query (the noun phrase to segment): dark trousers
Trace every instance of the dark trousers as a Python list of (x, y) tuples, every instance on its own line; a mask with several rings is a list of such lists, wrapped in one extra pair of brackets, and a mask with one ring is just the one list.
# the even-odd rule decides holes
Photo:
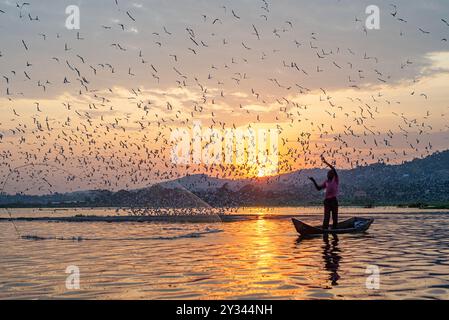
[(330, 216), (332, 212), (333, 228), (334, 229), (338, 228), (337, 227), (338, 221), (338, 202), (337, 198), (332, 198), (328, 199), (325, 199), (324, 204), (324, 211), (323, 229), (329, 229)]

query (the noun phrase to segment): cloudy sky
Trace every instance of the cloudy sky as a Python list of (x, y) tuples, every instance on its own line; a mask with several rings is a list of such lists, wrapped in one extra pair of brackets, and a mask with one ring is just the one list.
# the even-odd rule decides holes
[[(246, 172), (203, 166), (186, 167), (170, 163), (171, 133), (178, 128), (190, 129), (194, 120), (216, 129), (256, 127), (278, 129), (281, 163), (273, 169), (282, 172), (320, 165), (316, 157), (324, 152), (344, 168), (381, 161), (396, 163), (449, 148), (448, 127), (449, 102), (446, 94), (449, 81), (449, 4), (445, 1), (292, 1), (141, 1), (107, 0), (89, 1), (31, 0), (26, 3), (1, 0), (0, 5), (0, 91), (0, 158), (2, 162), (0, 177), (8, 180), (5, 192), (31, 191), (29, 180), (37, 181), (41, 192), (70, 189), (97, 188), (131, 188), (189, 173), (207, 172), (214, 175), (241, 177), (271, 173), (273, 168), (245, 168)], [(376, 5), (380, 10), (380, 30), (366, 30), (366, 7)], [(71, 4), (80, 8), (80, 30), (66, 29), (66, 9)], [(31, 164), (48, 164), (53, 168), (29, 166), (14, 172), (15, 168)], [(51, 170), (54, 179), (33, 176)]]

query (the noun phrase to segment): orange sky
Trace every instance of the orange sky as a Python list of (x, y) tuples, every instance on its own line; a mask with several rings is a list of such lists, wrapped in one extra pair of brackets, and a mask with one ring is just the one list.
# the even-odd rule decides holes
[[(261, 176), (277, 171), (259, 166), (234, 168), (227, 166), (180, 166), (170, 162), (171, 134), (177, 128), (190, 129), (194, 121), (200, 121), (205, 129), (268, 128), (279, 130), (279, 173), (319, 165), (318, 156), (324, 153), (341, 167), (348, 168), (380, 161), (396, 163), (448, 148), (448, 122), (449, 106), (446, 89), (449, 78), (449, 51), (443, 39), (449, 32), (441, 19), (449, 10), (445, 2), (433, 0), (432, 5), (415, 2), (398, 3), (400, 17), (408, 18), (406, 25), (391, 16), (392, 7), (381, 3), (381, 29), (363, 32), (364, 4), (342, 3), (320, 6), (320, 2), (244, 3), (233, 1), (204, 3), (174, 2), (135, 3), (126, 1), (107, 7), (90, 3), (80, 4), (82, 23), (79, 32), (64, 29), (64, 1), (50, 8), (42, 1), (30, 1), (31, 5), (22, 9), (23, 16), (39, 16), (40, 22), (20, 18), (21, 11), (6, 3), (0, 5), (5, 12), (0, 21), (0, 27), (6, 31), (1, 50), (0, 69), (2, 75), (0, 105), (0, 176), (6, 178), (13, 168), (29, 163), (44, 163), (67, 170), (78, 178), (67, 181), (67, 173), (56, 169), (50, 173), (33, 170), (12, 175), (5, 190), (13, 193), (39, 188), (46, 191), (105, 188), (110, 189), (133, 188), (191, 173), (207, 172), (212, 175), (231, 177)], [(51, 185), (35, 175), (46, 175)], [(125, 12), (131, 12), (136, 21), (132, 21)], [(418, 28), (429, 30), (429, 34), (422, 33)]]

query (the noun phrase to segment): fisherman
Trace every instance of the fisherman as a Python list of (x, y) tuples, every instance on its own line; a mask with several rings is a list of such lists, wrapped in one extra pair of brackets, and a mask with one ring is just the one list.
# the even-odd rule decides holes
[(332, 212), (333, 229), (337, 229), (338, 221), (338, 209), (339, 205), (337, 200), (339, 185), (339, 178), (336, 170), (334, 166), (327, 162), (323, 156), (321, 156), (321, 159), (330, 169), (327, 174), (327, 179), (322, 185), (318, 185), (316, 181), (313, 177), (309, 177), (318, 191), (326, 189), (325, 195), (324, 206), (324, 213), (323, 228), (324, 230), (329, 229), (330, 216)]

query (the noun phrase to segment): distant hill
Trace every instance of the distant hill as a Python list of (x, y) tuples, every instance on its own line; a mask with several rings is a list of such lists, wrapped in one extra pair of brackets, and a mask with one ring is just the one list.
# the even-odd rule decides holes
[[(224, 206), (253, 206), (260, 205), (273, 206), (304, 205), (321, 203), (323, 195), (315, 190), (307, 178), (311, 176), (320, 181), (324, 181), (327, 169), (308, 169), (266, 178), (231, 180), (211, 177), (204, 175), (192, 175), (137, 190), (123, 190), (116, 192), (97, 190), (44, 196), (0, 195), (0, 206), (104, 206), (125, 207), (130, 206), (187, 208), (191, 207)], [(340, 180), (340, 201), (344, 204), (371, 205), (394, 205), (449, 204), (449, 150), (433, 154), (423, 159), (417, 159), (398, 165), (375, 164), (348, 170), (339, 170)]]
[(163, 183), (137, 190), (121, 190), (117, 192), (113, 192), (105, 190), (99, 190), (61, 194), (57, 194), (42, 196), (11, 195), (5, 196), (0, 196), (0, 206), (7, 207), (30, 207), (35, 206), (58, 207), (89, 207), (93, 206), (98, 207), (138, 207), (161, 208), (205, 208), (210, 206), (207, 203), (177, 183)]
[[(340, 199), (342, 203), (364, 205), (396, 205), (445, 204), (449, 203), (449, 150), (437, 153), (423, 159), (417, 159), (398, 165), (375, 164), (348, 170), (339, 170), (340, 180)], [(308, 179), (309, 176), (316, 178), (319, 182), (325, 180), (327, 169), (308, 169), (280, 175), (275, 177), (238, 180), (222, 180), (201, 175), (185, 177), (178, 181), (205, 201), (215, 205), (303, 205), (321, 203), (323, 195), (315, 190)]]

